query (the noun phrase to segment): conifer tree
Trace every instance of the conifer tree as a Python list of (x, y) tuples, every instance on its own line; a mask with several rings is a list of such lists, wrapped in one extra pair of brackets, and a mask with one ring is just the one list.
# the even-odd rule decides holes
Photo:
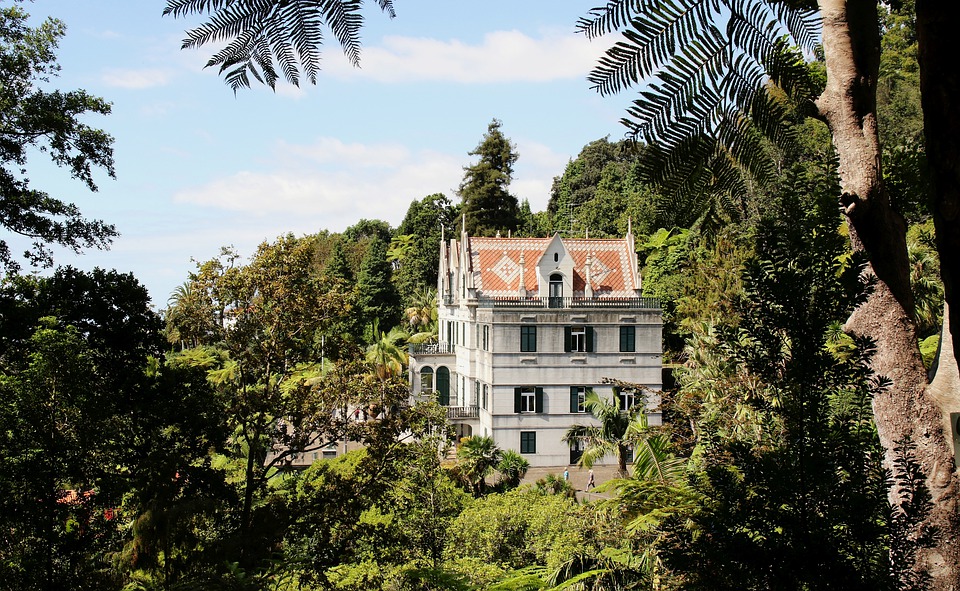
[(350, 285), (354, 282), (354, 275), (343, 249), (343, 240), (336, 240), (329, 258), (323, 270), (323, 274), (324, 278)]
[(387, 260), (386, 243), (378, 237), (371, 242), (361, 266), (357, 279), (358, 303), (365, 325), (369, 326), (374, 319), (379, 319), (380, 330), (387, 331), (399, 323), (400, 313), (400, 303), (399, 296), (394, 285), (391, 280), (392, 269), (390, 264)]
[(493, 235), (498, 231), (505, 232), (515, 232), (519, 224), (519, 206), (516, 197), (508, 193), (508, 187), (512, 179), (513, 167), (518, 158), (515, 147), (501, 131), (502, 122), (493, 118), (478, 147), (470, 152), (470, 156), (479, 156), (479, 161), (465, 168), (464, 179), (459, 189), (459, 194), (463, 202), (463, 214), (467, 231), (472, 235)]

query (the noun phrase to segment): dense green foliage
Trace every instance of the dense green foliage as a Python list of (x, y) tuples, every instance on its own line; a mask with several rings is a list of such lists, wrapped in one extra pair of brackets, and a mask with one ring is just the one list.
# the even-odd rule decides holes
[[(906, 440), (897, 445), (901, 505), (891, 511), (870, 404), (888, 383), (868, 370), (873, 344), (844, 335), (839, 324), (872, 287), (858, 281), (861, 259), (850, 254), (835, 198), (839, 192), (835, 159), (825, 127), (787, 111), (775, 127), (795, 141), (760, 143), (776, 166), (741, 194), (691, 182), (685, 195), (654, 192), (638, 163), (645, 146), (603, 139), (592, 142), (556, 177), (548, 211), (533, 212), (506, 191), (518, 156), (495, 119), (473, 153), (479, 161), (466, 168), (458, 206), (439, 193), (414, 200), (398, 229), (380, 220), (361, 220), (343, 232), (280, 237), (244, 260), (231, 250), (200, 264), (171, 297), (161, 320), (132, 276), (60, 268), (48, 278), (9, 276), (0, 289), (0, 575), (0, 589), (277, 589), (281, 590), (572, 589), (921, 589), (927, 581), (911, 569), (918, 551), (937, 533), (917, 529), (932, 503)], [(619, 460), (622, 475), (585, 498), (556, 474), (523, 485), (529, 465), (523, 456), (481, 436), (449, 441), (445, 410), (434, 403), (410, 403), (406, 378), (406, 343), (437, 339), (436, 278), (440, 236), (456, 234), (461, 213), (471, 234), (507, 233), (621, 236), (632, 226), (643, 268), (643, 292), (663, 303), (665, 356), (677, 369), (677, 388), (664, 396), (665, 427), (649, 427), (637, 405), (628, 412), (590, 392), (586, 405), (594, 419), (567, 432), (567, 440), (582, 443), (584, 468), (604, 457)], [(908, 218), (919, 333), (935, 350), (942, 292), (925, 209), (915, 44), (908, 2), (882, 15), (885, 29), (880, 108), (888, 181)], [(258, 60), (285, 43), (281, 30), (264, 31), (249, 2), (237, 2), (233, 12), (214, 9), (211, 22), (190, 34), (195, 43), (221, 39), (235, 24), (253, 32), (215, 57), (237, 87), (252, 73), (272, 85), (278, 76)], [(328, 13), (308, 12), (310, 23), (345, 27), (336, 36), (354, 44), (356, 4), (333, 2)], [(174, 14), (198, 12), (210, 3), (169, 1)], [(306, 9), (297, 3), (269, 8), (293, 20)], [(51, 50), (59, 31), (54, 27), (34, 37)], [(318, 42), (313, 29), (302, 47), (310, 60)], [(29, 34), (9, 10), (9, 34)]]

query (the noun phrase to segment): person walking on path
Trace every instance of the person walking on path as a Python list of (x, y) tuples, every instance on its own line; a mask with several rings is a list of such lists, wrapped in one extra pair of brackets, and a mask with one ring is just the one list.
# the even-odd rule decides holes
[(588, 471), (588, 476), (587, 483), (585, 489), (585, 490), (589, 490), (591, 487), (596, 488), (595, 483), (593, 470), (592, 469)]
[(565, 469), (563, 473), (563, 477), (564, 481), (569, 481), (569, 469)]

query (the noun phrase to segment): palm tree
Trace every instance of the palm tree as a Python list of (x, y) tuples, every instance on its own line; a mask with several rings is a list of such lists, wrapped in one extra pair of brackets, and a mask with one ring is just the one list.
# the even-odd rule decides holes
[(501, 476), (501, 481), (512, 488), (519, 486), (520, 482), (526, 474), (529, 468), (529, 462), (520, 454), (516, 450), (503, 450), (499, 461), (496, 467)]
[(379, 330), (379, 319), (374, 319), (372, 326), (373, 343), (366, 348), (366, 361), (371, 364), (373, 370), (371, 379), (375, 378), (379, 384), (380, 406), (383, 411), (388, 387), (388, 382), (402, 376), (407, 362), (407, 352), (403, 345), (407, 338), (407, 334), (395, 326), (387, 334)]
[(404, 316), (409, 327), (414, 333), (409, 339), (413, 344), (437, 340), (438, 332), (438, 309), (437, 292), (435, 288), (425, 287), (416, 292), (410, 305), (404, 310)]
[[(636, 437), (647, 428), (642, 405), (636, 405), (626, 411), (621, 411), (616, 400), (604, 400), (591, 389), (586, 392), (584, 406), (601, 424), (594, 426), (575, 425), (569, 428), (561, 441), (568, 443), (579, 443), (583, 448), (583, 453), (578, 463), (579, 466), (588, 468), (607, 455), (614, 454), (618, 463), (618, 474), (624, 478), (628, 476), (627, 459)], [(642, 426), (632, 426), (639, 422)]]
[(372, 331), (374, 342), (366, 348), (366, 360), (373, 365), (374, 373), (379, 380), (385, 381), (393, 377), (397, 377), (403, 375), (403, 369), (407, 362), (407, 355), (403, 345), (407, 337), (406, 333), (396, 327), (385, 333), (379, 330), (379, 320), (375, 319), (372, 326)]
[(482, 495), (486, 487), (485, 478), (500, 462), (503, 456), (503, 451), (497, 446), (492, 438), (487, 436), (472, 436), (463, 439), (457, 453), (457, 460), (463, 475), (477, 497)]

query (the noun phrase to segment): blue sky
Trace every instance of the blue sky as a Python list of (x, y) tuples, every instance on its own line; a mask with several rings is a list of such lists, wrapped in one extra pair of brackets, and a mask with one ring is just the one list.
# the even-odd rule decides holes
[(397, 226), (411, 201), (439, 191), (453, 199), (469, 157), (492, 118), (498, 118), (520, 154), (511, 191), (535, 210), (545, 209), (552, 180), (587, 142), (609, 135), (615, 139), (624, 134), (619, 120), (632, 96), (601, 97), (589, 88), (585, 75), (609, 41), (590, 42), (573, 31), (576, 20), (594, 4), (582, 1), (548, 0), (461, 2), (433, 0), (395, 0), (398, 18), (391, 20), (371, 1), (366, 3), (361, 69), (351, 67), (335, 42), (326, 45), (323, 70), (316, 86), (257, 87), (234, 94), (215, 71), (202, 68), (213, 49), (180, 51), (184, 30), (202, 21), (161, 17), (163, 0), (39, 0), (24, 7), (36, 17), (51, 15), (69, 26), (59, 51), (62, 72), (53, 85), (63, 89), (83, 88), (112, 102), (113, 114), (87, 120), (115, 136), (116, 181), (99, 175), (100, 192), (94, 194), (37, 156), (28, 165), (36, 186), (78, 204), (86, 214), (115, 224), (121, 234), (109, 252), (58, 253), (57, 262), (88, 269), (97, 266), (133, 272), (149, 289), (157, 307), (163, 307), (172, 289), (186, 280), (195, 263), (215, 256), (222, 246), (232, 246), (248, 257), (261, 242), (291, 231), (297, 236), (322, 230), (341, 231), (361, 218), (379, 218)]

